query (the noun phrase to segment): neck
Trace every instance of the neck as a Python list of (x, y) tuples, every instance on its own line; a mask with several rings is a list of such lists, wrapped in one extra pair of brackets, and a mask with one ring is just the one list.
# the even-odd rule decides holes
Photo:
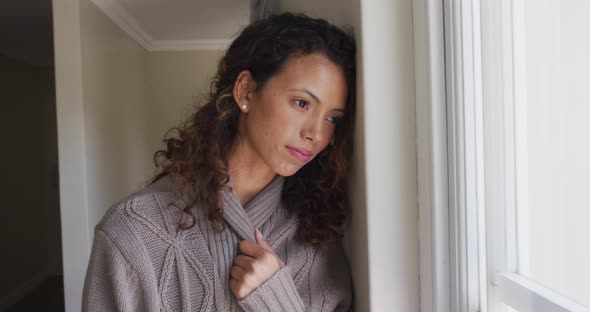
[(228, 156), (229, 174), (231, 178), (234, 191), (243, 207), (258, 193), (272, 181), (276, 174), (260, 157), (249, 144), (237, 136)]

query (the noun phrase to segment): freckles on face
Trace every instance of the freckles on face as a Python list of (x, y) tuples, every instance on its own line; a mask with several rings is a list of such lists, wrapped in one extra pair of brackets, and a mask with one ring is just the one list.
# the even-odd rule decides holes
[[(346, 97), (346, 82), (341, 68), (322, 55), (318, 54), (293, 57), (286, 62), (281, 72), (269, 79), (264, 86), (253, 99), (252, 108), (247, 119), (247, 126), (249, 140), (261, 159), (273, 170), (278, 174), (286, 176), (294, 174), (327, 146), (335, 130), (334, 118), (342, 118)], [(311, 151), (311, 157), (306, 160), (296, 157), (289, 151), (293, 148)]]

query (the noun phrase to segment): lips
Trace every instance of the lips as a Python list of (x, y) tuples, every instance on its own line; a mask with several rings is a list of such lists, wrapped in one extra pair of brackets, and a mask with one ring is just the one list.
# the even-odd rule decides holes
[(304, 149), (295, 148), (293, 147), (287, 147), (288, 150), (291, 155), (295, 158), (302, 162), (307, 162), (311, 157), (311, 152), (308, 151)]

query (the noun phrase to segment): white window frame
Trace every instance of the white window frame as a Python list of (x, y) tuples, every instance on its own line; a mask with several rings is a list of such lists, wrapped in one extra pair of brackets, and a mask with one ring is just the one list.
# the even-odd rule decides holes
[(471, 85), (463, 86), (456, 82), (477, 83), (482, 79), (463, 79), (481, 71), (473, 66), (478, 64), (479, 51), (471, 40), (476, 38), (473, 27), (461, 27), (465, 22), (477, 26), (479, 21), (476, 14), (478, 7), (467, 1), (462, 7), (460, 1), (424, 0), (414, 0), (414, 36), (416, 88), (419, 210), (420, 248), (420, 296), (422, 312), (447, 312), (480, 311), (481, 302), (485, 300), (485, 275), (482, 270), (485, 258), (479, 249), (485, 228), (479, 209), (466, 209), (470, 207), (480, 207), (483, 201), (482, 164), (482, 145), (472, 134), (481, 135), (482, 129), (472, 127), (474, 118), (481, 117), (481, 87)]
[(558, 311), (590, 312), (590, 310), (547, 288), (526, 278), (528, 258), (527, 242), (527, 181), (526, 94), (525, 81), (523, 0), (413, 0), (416, 91), (420, 248), (420, 288), (421, 312), (508, 311), (507, 305), (522, 312)]
[(446, 95), (445, 78), (443, 5), (442, 0), (413, 0), (413, 20), (414, 36), (417, 137), (417, 149), (419, 228), (420, 278), (420, 311), (425, 312), (451, 312), (451, 293), (449, 247), (447, 147)]

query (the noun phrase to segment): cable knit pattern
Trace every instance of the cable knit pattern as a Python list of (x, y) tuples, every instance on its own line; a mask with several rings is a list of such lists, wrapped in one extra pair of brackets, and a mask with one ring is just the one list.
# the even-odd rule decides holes
[[(340, 243), (329, 244), (323, 252), (296, 240), (297, 218), (289, 215), (280, 199), (285, 177), (277, 176), (243, 208), (233, 191), (222, 192), (221, 197), (223, 203), (226, 228), (223, 232), (215, 231), (206, 216), (206, 207), (195, 205), (192, 212), (196, 217), (196, 225), (189, 230), (179, 230), (178, 225), (182, 218), (187, 218), (179, 209), (169, 205), (180, 200), (173, 192), (172, 180), (166, 177), (112, 206), (96, 227), (93, 245), (85, 282), (83, 304), (83, 311), (282, 311), (351, 311), (352, 289), (349, 266)], [(238, 252), (238, 243), (245, 239), (255, 241), (255, 231), (257, 227), (286, 265), (244, 299), (238, 301), (229, 288), (230, 269)]]

